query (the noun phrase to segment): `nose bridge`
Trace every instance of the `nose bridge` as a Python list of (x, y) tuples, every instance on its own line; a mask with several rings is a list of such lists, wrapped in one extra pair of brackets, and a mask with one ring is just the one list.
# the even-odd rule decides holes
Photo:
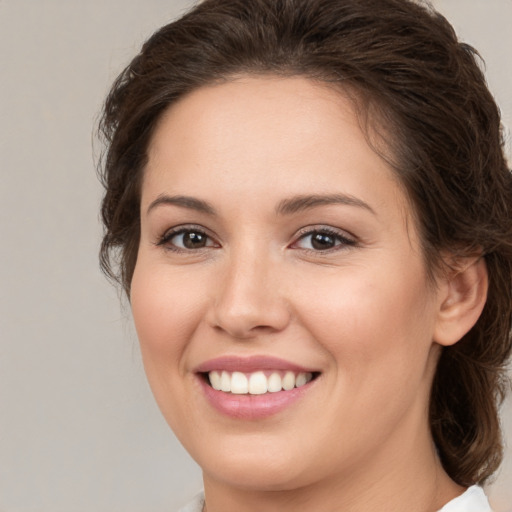
[(242, 244), (231, 249), (219, 277), (219, 287), (214, 300), (214, 325), (237, 338), (247, 338), (263, 332), (272, 332), (281, 330), (287, 325), (289, 318), (288, 306), (283, 294), (282, 279), (279, 272), (279, 264), (265, 245), (256, 247), (252, 244)]

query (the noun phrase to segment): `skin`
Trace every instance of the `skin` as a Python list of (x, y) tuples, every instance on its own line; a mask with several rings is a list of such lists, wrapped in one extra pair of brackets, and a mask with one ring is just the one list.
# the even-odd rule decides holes
[[(463, 491), (444, 472), (436, 455), (428, 427), (429, 391), (441, 345), (455, 343), (474, 324), (485, 299), (485, 267), (469, 260), (454, 280), (440, 279), (435, 287), (428, 280), (410, 205), (388, 165), (368, 146), (350, 102), (339, 92), (303, 78), (266, 77), (241, 77), (225, 84), (200, 88), (173, 105), (161, 119), (150, 143), (141, 196), (141, 241), (131, 289), (131, 302), (148, 380), (165, 419), (203, 470), (208, 512), (236, 511), (435, 511)], [(301, 399), (275, 416), (254, 421), (231, 418), (220, 413), (207, 402), (194, 369), (205, 361), (223, 356), (271, 355), (321, 372)], [(347, 201), (277, 212), (283, 201), (311, 194), (318, 196), (343, 195)], [(182, 235), (161, 238), (176, 226), (207, 235), (204, 248), (185, 249)], [(191, 204), (152, 203), (163, 196), (188, 196), (208, 203), (215, 213), (199, 210)], [(324, 251), (313, 248), (310, 234), (312, 229), (334, 231), (335, 245)]]

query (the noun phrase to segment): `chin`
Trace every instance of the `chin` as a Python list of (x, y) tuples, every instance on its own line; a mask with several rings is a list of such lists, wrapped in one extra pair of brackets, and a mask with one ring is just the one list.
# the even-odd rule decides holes
[[(278, 443), (259, 438), (259, 440), (225, 443), (229, 446), (222, 447), (222, 443), (211, 442), (216, 446), (215, 450), (197, 449), (201, 456), (195, 459), (202, 468), (205, 480), (213, 480), (222, 482), (226, 485), (249, 491), (286, 491), (306, 486), (311, 483), (318, 474), (310, 463), (316, 459), (299, 447), (286, 446), (287, 443)], [(193, 450), (189, 451), (194, 456)]]
[(255, 491), (271, 492), (292, 490), (307, 485), (306, 479), (301, 478), (300, 472), (292, 465), (285, 467), (285, 464), (274, 464), (274, 461), (264, 461), (261, 463), (247, 463), (243, 465), (235, 464), (222, 466), (218, 465), (210, 467), (203, 466), (203, 473), (206, 479), (221, 481), (226, 485), (247, 491)]

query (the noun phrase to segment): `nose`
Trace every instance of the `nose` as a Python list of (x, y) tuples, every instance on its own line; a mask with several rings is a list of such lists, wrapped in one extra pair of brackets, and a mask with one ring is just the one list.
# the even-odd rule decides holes
[(278, 264), (272, 261), (268, 256), (254, 253), (250, 254), (246, 252), (242, 255), (235, 255), (226, 262), (218, 277), (219, 288), (214, 294), (209, 316), (210, 323), (213, 327), (222, 331), (237, 339), (248, 339), (268, 333), (273, 333), (281, 331), (286, 328), (290, 320), (290, 311), (289, 304), (285, 297), (283, 276)]

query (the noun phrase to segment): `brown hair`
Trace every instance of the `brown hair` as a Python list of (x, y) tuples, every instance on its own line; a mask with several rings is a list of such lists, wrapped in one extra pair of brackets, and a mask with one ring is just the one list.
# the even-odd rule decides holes
[(463, 486), (484, 482), (500, 464), (502, 453), (498, 409), (508, 383), (504, 369), (511, 352), (512, 296), (512, 178), (503, 155), (499, 111), (485, 83), (475, 49), (458, 41), (452, 27), (443, 17), (426, 6), (406, 0), (205, 0), (183, 17), (156, 32), (116, 80), (105, 104), (100, 130), (107, 144), (100, 174), (106, 190), (101, 209), (105, 230), (101, 251), (101, 265), (106, 274), (121, 283), (128, 295), (139, 243), (139, 211), (140, 187), (148, 145), (158, 120), (169, 105), (196, 88), (243, 74), (268, 73), (289, 76), (304, 76), (354, 89), (369, 113), (370, 106), (377, 106), (379, 125), (390, 148), (396, 173), (408, 194), (415, 211), (429, 270), (439, 265), (443, 251), (460, 256), (484, 253), (490, 279), (487, 303), (478, 322), (460, 342), (443, 350), (433, 383), (430, 410), (431, 430), (443, 464), (451, 478)]

